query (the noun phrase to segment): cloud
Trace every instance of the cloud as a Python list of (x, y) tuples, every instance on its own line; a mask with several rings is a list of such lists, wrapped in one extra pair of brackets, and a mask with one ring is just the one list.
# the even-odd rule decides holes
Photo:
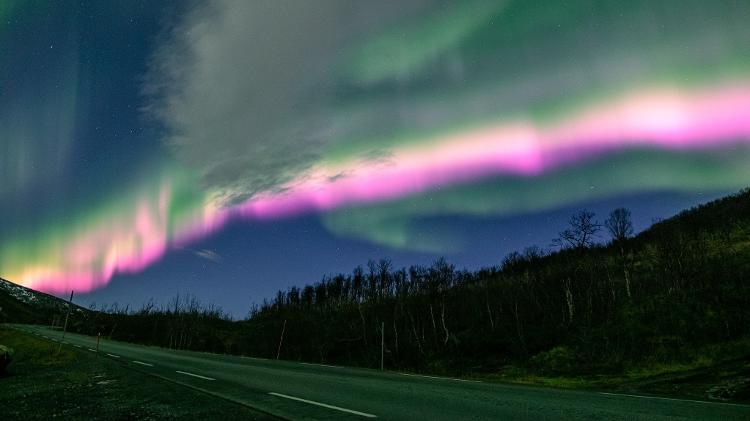
[(197, 256), (216, 263), (220, 263), (223, 261), (223, 257), (219, 254), (212, 250), (208, 249), (202, 249), (193, 252)]
[[(744, 22), (749, 11), (745, 5), (717, 20), (705, 20), (706, 10), (679, 7), (664, 15), (647, 0), (625, 6), (551, 2), (543, 7), (523, 1), (461, 3), (460, 7), (438, 0), (415, 0), (357, 3), (346, 0), (314, 2), (217, 0), (191, 10), (173, 29), (155, 52), (146, 90), (152, 100), (147, 108), (166, 127), (166, 141), (185, 168), (199, 175), (205, 189), (228, 205), (262, 194), (311, 184), (309, 209), (329, 209), (320, 203), (352, 203), (349, 197), (333, 202), (325, 193), (374, 161), (387, 162), (402, 147), (420, 144), (427, 149), (443, 136), (518, 120), (541, 127), (553, 125), (596, 102), (654, 88), (689, 88), (750, 74), (750, 64), (744, 51), (749, 33)], [(382, 204), (336, 210), (321, 217), (333, 232), (397, 247), (430, 250), (442, 248), (440, 238), (420, 222), (440, 214), (487, 215), (537, 210), (634, 190), (716, 188), (731, 188), (746, 177), (742, 164), (727, 171), (711, 157), (697, 179), (687, 165), (698, 158), (679, 155), (640, 152), (619, 168), (608, 168), (605, 159), (538, 178), (504, 178), (491, 181), (492, 189), (474, 179), (460, 187), (437, 185), (432, 178), (422, 185), (441, 190), (423, 192), (391, 202), (394, 196), (369, 194), (383, 186), (369, 184), (358, 190), (360, 196), (344, 191), (341, 196), (376, 197)], [(304, 184), (321, 169), (349, 166), (355, 170), (331, 172), (326, 182)], [(730, 10), (719, 2), (710, 9), (718, 13)], [(392, 183), (399, 186), (420, 180), (397, 180)], [(561, 137), (560, 143), (586, 141)], [(593, 182), (601, 187), (594, 192), (588, 188)]]
[(213, 190), (225, 202), (236, 203), (262, 191), (272, 190), (306, 170), (319, 159), (328, 135), (329, 106), (334, 89), (336, 61), (345, 44), (370, 28), (417, 7), (426, 1), (416, 0), (355, 5), (347, 0), (308, 2), (285, 0), (263, 1), (227, 1), (210, 2), (193, 10), (171, 31), (154, 55), (145, 90), (151, 100), (145, 111), (156, 116), (168, 133), (165, 140), (184, 164), (202, 177), (205, 188)]

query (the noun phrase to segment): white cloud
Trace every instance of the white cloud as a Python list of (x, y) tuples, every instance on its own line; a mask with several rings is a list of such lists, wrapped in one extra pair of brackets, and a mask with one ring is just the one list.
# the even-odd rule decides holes
[(356, 4), (347, 0), (335, 0), (308, 2), (287, 0), (259, 1), (239, 1), (221, 0), (193, 9), (173, 29), (155, 53), (146, 88), (152, 99), (147, 111), (155, 114), (169, 133), (165, 140), (184, 164), (201, 175), (207, 188), (215, 189), (226, 201), (239, 201), (257, 192), (275, 188), (306, 169), (318, 159), (326, 139), (327, 107), (331, 100), (337, 55), (346, 43), (395, 16), (420, 5), (427, 0), (365, 4)]
[(202, 249), (200, 250), (194, 251), (194, 254), (199, 257), (209, 260), (215, 263), (220, 263), (223, 261), (223, 257), (215, 251), (208, 249)]

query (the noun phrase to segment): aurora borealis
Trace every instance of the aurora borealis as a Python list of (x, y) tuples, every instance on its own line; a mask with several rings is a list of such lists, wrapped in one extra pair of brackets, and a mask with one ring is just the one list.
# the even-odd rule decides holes
[[(111, 9), (84, 4), (67, 13), (41, 2), (13, 3), (1, 9), (0, 43), (12, 59), (2, 63), (0, 126), (3, 130), (0, 198), (20, 208), (1, 212), (0, 275), (21, 285), (61, 294), (72, 289), (83, 293), (105, 287), (115, 275), (135, 276), (174, 251), (207, 241), (234, 224), (269, 224), (310, 214), (340, 241), (361, 241), (384, 253), (419, 252), (429, 256), (456, 253), (457, 243), (442, 237), (434, 219), (458, 216), (506, 218), (653, 192), (709, 195), (747, 187), (750, 171), (750, 5), (735, 1), (571, 2), (476, 1), (456, 3), (420, 0), (373, 5), (331, 0), (314, 5), (292, 2), (204, 2), (186, 10), (166, 2), (160, 13), (143, 3)], [(18, 48), (39, 21), (58, 13), (62, 16), (50, 32), (64, 51), (36, 60), (35, 47)], [(128, 37), (141, 26), (115, 25), (111, 36), (88, 46), (91, 34), (106, 32), (96, 18), (104, 13), (110, 21), (134, 23), (133, 15), (152, 31), (137, 43)], [(125, 67), (107, 53), (107, 40), (134, 49)], [(96, 80), (107, 77), (102, 67), (127, 82), (100, 93)], [(94, 112), (100, 100), (112, 108), (107, 114)], [(246, 254), (263, 244), (248, 238)], [(108, 127), (118, 135), (106, 140), (100, 132)], [(420, 232), (415, 227), (422, 223), (433, 224)], [(550, 239), (558, 227), (547, 227)]]

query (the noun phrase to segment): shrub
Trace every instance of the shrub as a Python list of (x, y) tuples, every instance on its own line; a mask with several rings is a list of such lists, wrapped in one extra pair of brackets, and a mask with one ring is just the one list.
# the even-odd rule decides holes
[(3, 345), (0, 345), (0, 372), (4, 372), (5, 370), (12, 361), (14, 352), (12, 348), (7, 347)]
[(533, 367), (539, 370), (543, 373), (552, 374), (559, 374), (571, 372), (577, 365), (577, 358), (575, 352), (566, 346), (557, 346), (549, 350), (541, 352), (531, 358), (530, 362)]

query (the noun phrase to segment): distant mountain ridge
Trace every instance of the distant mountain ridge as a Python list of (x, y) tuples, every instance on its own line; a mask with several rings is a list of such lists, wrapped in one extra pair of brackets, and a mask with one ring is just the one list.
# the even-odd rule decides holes
[[(5, 322), (40, 323), (48, 324), (52, 322), (53, 318), (67, 312), (67, 302), (60, 298), (19, 285), (0, 277), (0, 321)], [(81, 315), (89, 313), (89, 310), (75, 304), (73, 304), (73, 311)]]

